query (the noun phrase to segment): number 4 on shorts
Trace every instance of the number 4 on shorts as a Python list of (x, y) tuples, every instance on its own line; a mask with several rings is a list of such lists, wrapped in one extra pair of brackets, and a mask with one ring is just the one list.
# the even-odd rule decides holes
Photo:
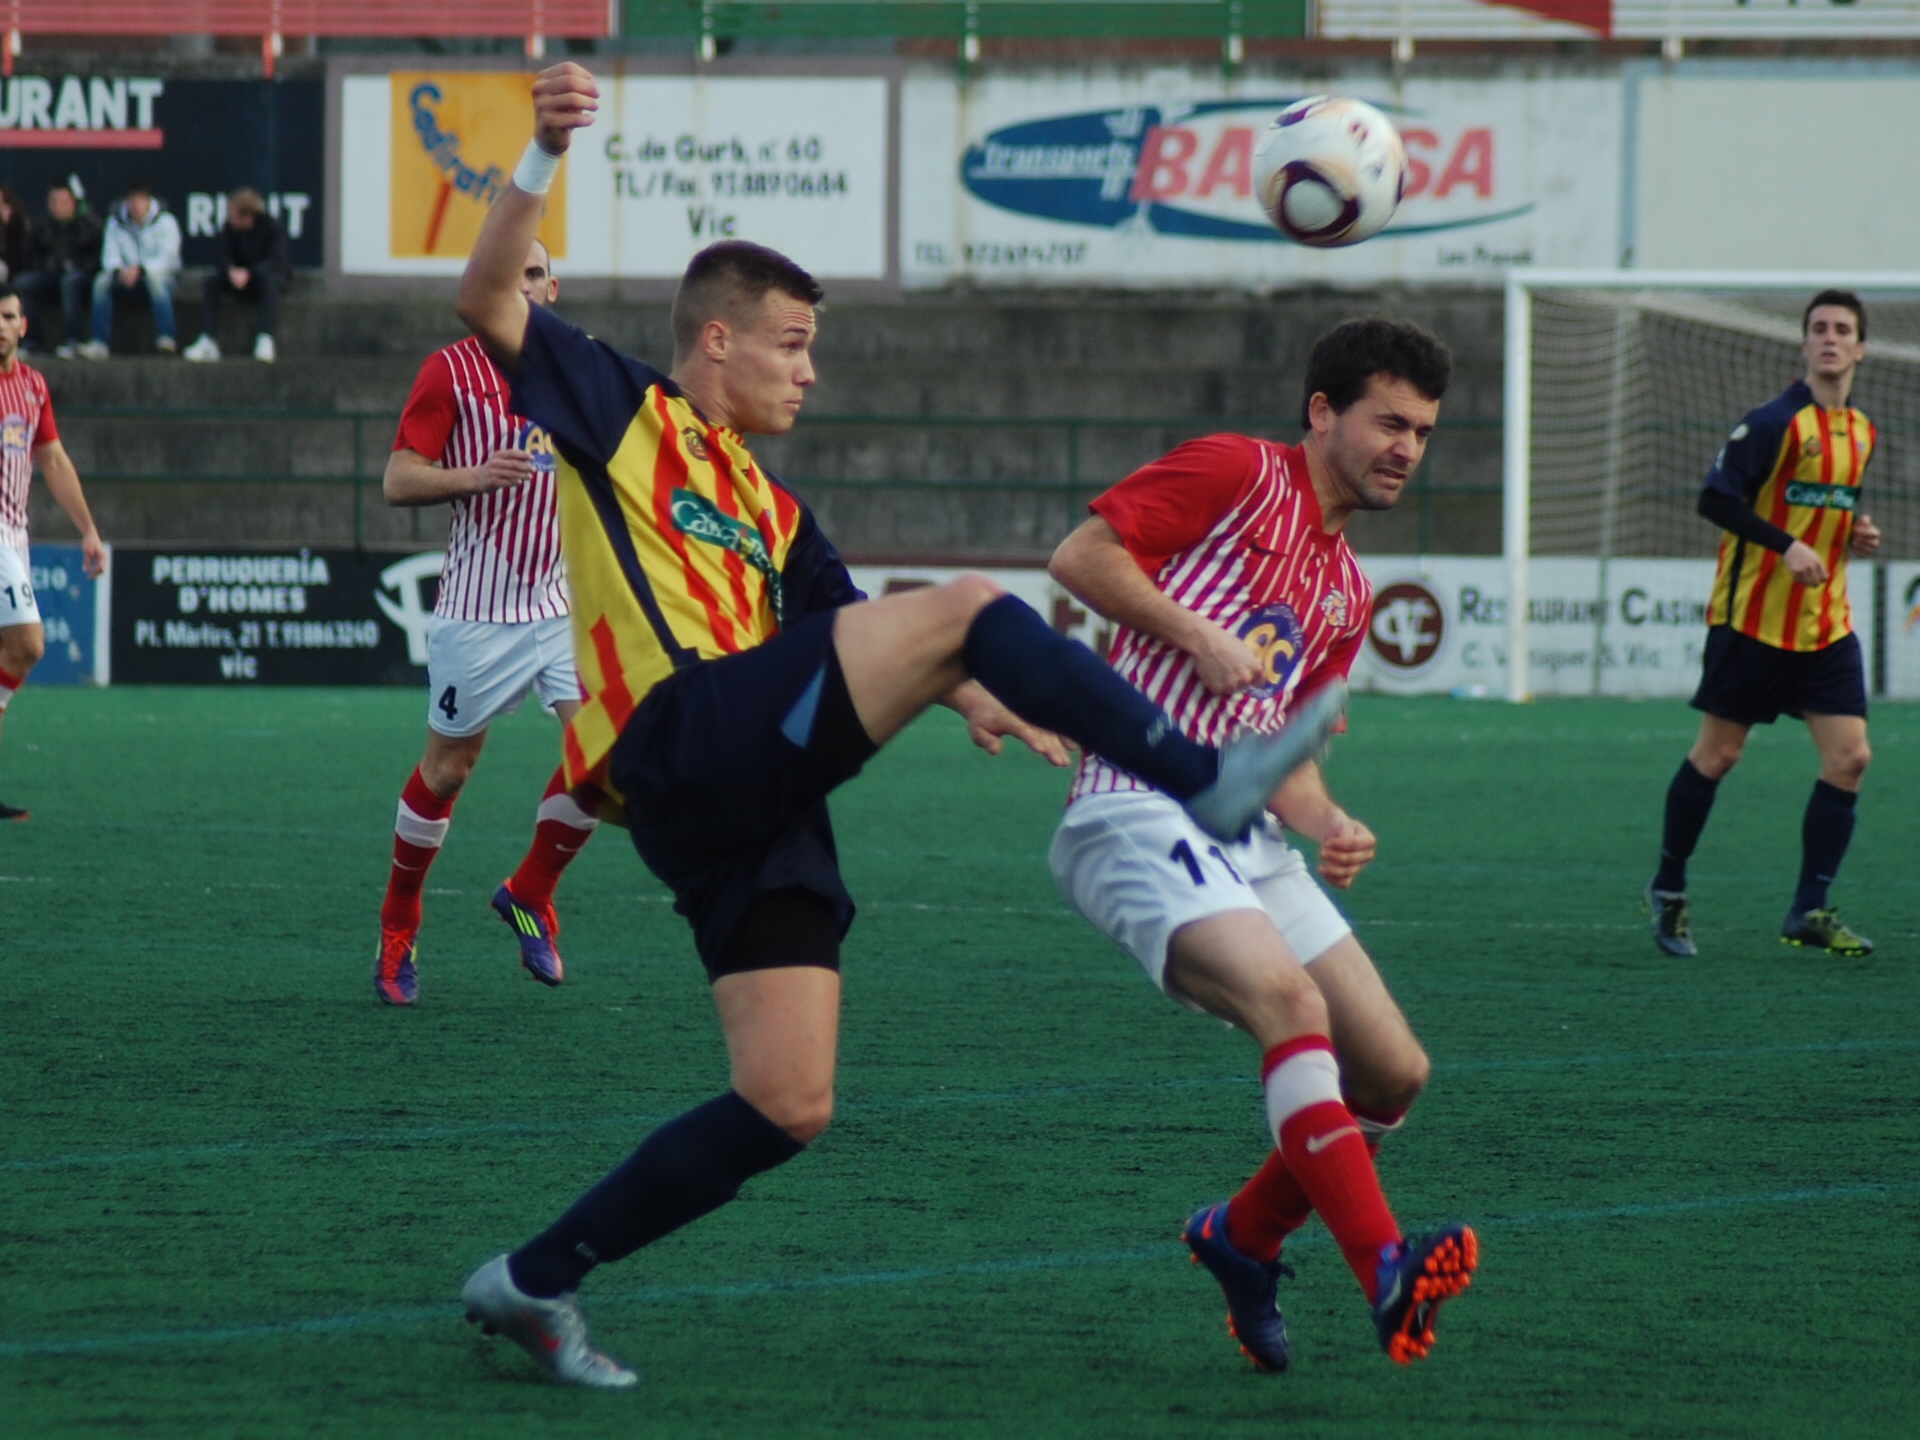
[(436, 707), (443, 711), (447, 718), (451, 721), (457, 717), (456, 686), (448, 686), (443, 692), (436, 703)]

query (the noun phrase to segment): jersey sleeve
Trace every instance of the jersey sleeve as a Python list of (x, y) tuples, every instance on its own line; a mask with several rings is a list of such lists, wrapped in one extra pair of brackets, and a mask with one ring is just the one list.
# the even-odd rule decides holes
[(50, 394), (41, 382), (41, 402), (36, 429), (30, 441), (30, 447), (36, 448), (57, 442), (60, 438)]
[(782, 580), (791, 613), (796, 617), (842, 606), (866, 599), (866, 594), (855, 585), (840, 555), (818, 524), (810, 509), (802, 503), (800, 523), (782, 570)]
[(1732, 495), (1750, 506), (1779, 463), (1791, 423), (1791, 415), (1775, 404), (1753, 411), (1737, 426), (1718, 454), (1702, 488)]
[(402, 413), (393, 450), (412, 450), (433, 463), (443, 460), (458, 415), (451, 368), (444, 354), (435, 353), (421, 368)]
[(1261, 474), (1259, 443), (1243, 435), (1219, 434), (1187, 442), (1160, 459), (1144, 466), (1091, 502), (1089, 509), (1112, 525), (1128, 551), (1149, 575), (1157, 573), (1166, 560), (1200, 542), (1226, 513), (1247, 496)]
[(1346, 680), (1357, 657), (1365, 631), (1356, 629), (1333, 644), (1320, 663), (1300, 681), (1299, 694), (1310, 694), (1332, 679)]
[(540, 306), (531, 306), (517, 374), (512, 379), (514, 410), (546, 429), (563, 448), (603, 465), (616, 453), (648, 391), (657, 385), (671, 388), (672, 382), (651, 367), (625, 356)]

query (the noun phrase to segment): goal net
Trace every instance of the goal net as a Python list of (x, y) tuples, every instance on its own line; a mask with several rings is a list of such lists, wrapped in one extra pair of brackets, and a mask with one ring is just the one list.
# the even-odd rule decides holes
[[(1509, 654), (1526, 654), (1525, 601), (1533, 558), (1578, 557), (1599, 560), (1600, 610), (1606, 610), (1608, 563), (1626, 558), (1712, 558), (1721, 532), (1695, 513), (1700, 484), (1739, 417), (1776, 395), (1802, 373), (1800, 317), (1808, 298), (1829, 285), (1858, 291), (1869, 309), (1868, 353), (1851, 398), (1878, 427), (1878, 447), (1867, 474), (1862, 504), (1884, 531), (1882, 558), (1920, 557), (1920, 276), (1606, 274), (1517, 275), (1508, 282), (1504, 545), (1509, 575)], [(1527, 666), (1509, 668), (1509, 696), (1527, 698)]]

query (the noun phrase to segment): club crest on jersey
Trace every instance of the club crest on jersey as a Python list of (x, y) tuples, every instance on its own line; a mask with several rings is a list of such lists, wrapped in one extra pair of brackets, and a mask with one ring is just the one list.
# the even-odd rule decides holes
[(1264, 676), (1247, 689), (1247, 694), (1263, 699), (1270, 698), (1283, 692), (1298, 666), (1304, 646), (1304, 631), (1294, 611), (1285, 603), (1275, 603), (1256, 610), (1244, 620), (1236, 633), (1262, 660)]
[(670, 511), (674, 527), (691, 538), (733, 552), (763, 576), (776, 623), (784, 626), (784, 596), (782, 578), (758, 529), (738, 519), (725, 515), (708, 499), (690, 490), (676, 487), (671, 494)]
[(1823, 453), (1823, 447), (1818, 435), (1807, 438), (1802, 448), (1802, 454), (1808, 458), (1819, 458)]
[(1346, 627), (1348, 622), (1348, 602), (1342, 590), (1335, 588), (1330, 590), (1320, 599), (1319, 606), (1325, 619), (1330, 626), (1338, 629)]
[(709, 453), (703, 437), (695, 427), (689, 425), (682, 428), (681, 435), (684, 447), (693, 458), (703, 462), (709, 460)]
[(7, 455), (24, 454), (28, 451), (30, 434), (28, 423), (24, 417), (14, 414), (7, 414), (0, 422), (0, 446)]
[(550, 475), (556, 472), (556, 454), (551, 437), (543, 428), (531, 422), (525, 422), (517, 440), (517, 447), (527, 452), (537, 473)]

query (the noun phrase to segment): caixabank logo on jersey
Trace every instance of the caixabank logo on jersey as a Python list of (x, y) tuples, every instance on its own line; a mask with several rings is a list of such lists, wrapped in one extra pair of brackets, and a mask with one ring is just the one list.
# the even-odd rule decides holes
[[(995, 130), (964, 153), (960, 179), (972, 196), (1005, 210), (1059, 222), (1112, 229), (1133, 228), (1170, 236), (1280, 244), (1291, 243), (1261, 217), (1252, 192), (1254, 147), (1275, 114), (1299, 96), (1203, 101), (1177, 107), (1131, 106), (1033, 120)], [(1406, 237), (1489, 225), (1529, 214), (1535, 202), (1507, 203), (1501, 192), (1497, 128), (1484, 124), (1444, 125), (1403, 107), (1380, 105), (1399, 126), (1409, 159), (1408, 185), (1400, 213), (1383, 235)]]

